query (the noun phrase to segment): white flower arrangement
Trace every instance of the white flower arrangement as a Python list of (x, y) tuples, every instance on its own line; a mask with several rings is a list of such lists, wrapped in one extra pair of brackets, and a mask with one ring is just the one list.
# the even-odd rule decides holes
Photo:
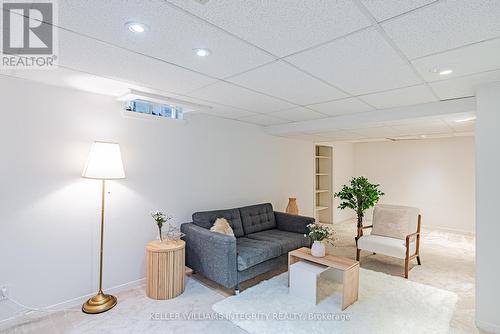
[(163, 224), (169, 221), (173, 218), (171, 215), (167, 215), (164, 213), (160, 211), (154, 211), (156, 212), (151, 212), (151, 215), (154, 220), (158, 226), (159, 232), (160, 241), (163, 241), (162, 232), (162, 230)]
[(309, 230), (309, 234), (304, 234), (304, 236), (309, 238), (312, 241), (320, 241), (320, 242), (324, 240), (333, 245), (335, 231), (330, 227), (328, 227), (318, 223), (308, 224), (307, 227)]

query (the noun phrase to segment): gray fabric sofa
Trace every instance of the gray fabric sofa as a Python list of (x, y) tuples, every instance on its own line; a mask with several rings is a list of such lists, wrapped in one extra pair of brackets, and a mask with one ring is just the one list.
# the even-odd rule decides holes
[[(310, 246), (310, 241), (303, 235), (308, 232), (307, 225), (314, 222), (314, 218), (292, 215), (274, 211), (271, 203), (266, 203), (239, 208), (213, 211), (197, 212), (192, 215), (193, 222), (181, 224), (181, 231), (186, 235), (182, 238), (186, 241), (186, 265), (197, 272), (227, 288), (239, 290), (239, 283), (266, 272), (287, 263), (287, 255), (289, 251), (305, 246)], [(234, 232), (235, 237), (209, 231), (216, 219), (222, 217), (227, 219)]]

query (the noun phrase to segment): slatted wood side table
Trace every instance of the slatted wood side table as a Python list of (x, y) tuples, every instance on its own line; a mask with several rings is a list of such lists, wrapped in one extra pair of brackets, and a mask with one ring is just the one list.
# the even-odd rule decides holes
[(153, 241), (149, 243), (146, 248), (147, 252), (147, 284), (146, 293), (149, 298), (156, 299), (170, 299), (179, 295), (184, 291), (185, 285), (185, 242), (182, 240), (176, 240), (174, 241)]

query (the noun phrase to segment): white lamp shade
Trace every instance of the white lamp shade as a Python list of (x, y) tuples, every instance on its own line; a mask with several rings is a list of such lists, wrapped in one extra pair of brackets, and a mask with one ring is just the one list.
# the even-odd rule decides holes
[(119, 144), (115, 143), (101, 142), (95, 141), (92, 146), (86, 165), (82, 174), (82, 177), (96, 179), (120, 179), (125, 178), (125, 174)]

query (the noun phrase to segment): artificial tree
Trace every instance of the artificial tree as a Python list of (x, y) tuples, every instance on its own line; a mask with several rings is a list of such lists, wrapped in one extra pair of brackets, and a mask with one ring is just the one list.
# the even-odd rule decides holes
[(361, 176), (359, 177), (353, 177), (350, 182), (350, 186), (344, 185), (340, 192), (334, 194), (334, 196), (342, 200), (338, 208), (342, 209), (349, 208), (354, 210), (357, 215), (358, 236), (362, 235), (363, 219), (365, 211), (375, 205), (380, 200), (378, 199), (385, 194), (377, 188), (381, 185), (370, 183), (366, 177)]

